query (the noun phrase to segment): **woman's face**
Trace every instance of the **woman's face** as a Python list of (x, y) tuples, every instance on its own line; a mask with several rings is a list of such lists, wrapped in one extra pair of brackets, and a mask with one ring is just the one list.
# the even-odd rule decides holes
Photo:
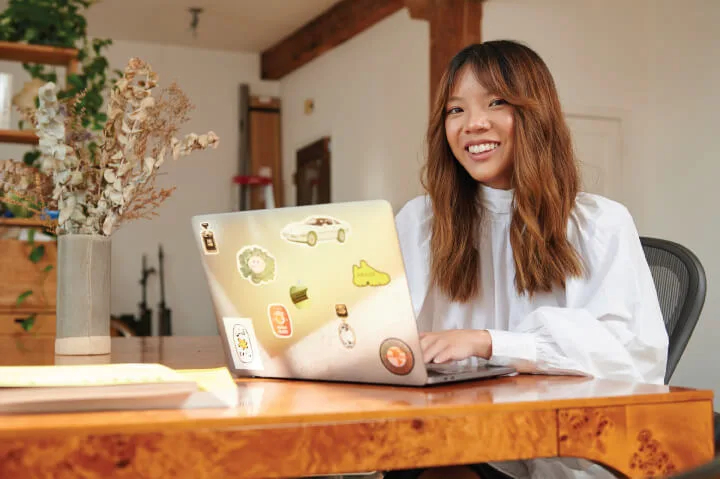
[(484, 86), (477, 81), (471, 67), (465, 66), (458, 72), (454, 88), (450, 93), (446, 109), (445, 131), (448, 142), (455, 157), (474, 180), (496, 189), (510, 189), (513, 163), (512, 156), (512, 143), (514, 122), (513, 107), (500, 98), (488, 92)]

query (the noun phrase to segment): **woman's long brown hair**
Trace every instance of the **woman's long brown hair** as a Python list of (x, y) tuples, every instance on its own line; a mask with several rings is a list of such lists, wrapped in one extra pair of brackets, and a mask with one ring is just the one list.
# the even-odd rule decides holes
[(579, 256), (567, 239), (568, 222), (579, 188), (580, 179), (569, 130), (563, 116), (554, 81), (545, 63), (532, 49), (512, 41), (500, 40), (471, 45), (459, 52), (450, 62), (442, 78), (431, 114), (427, 135), (428, 158), (423, 171), (423, 184), (431, 199), (433, 214), (431, 230), (431, 280), (454, 301), (467, 302), (479, 292), (479, 254), (477, 246), (482, 209), (478, 207), (478, 184), (455, 158), (447, 140), (445, 126), (447, 102), (459, 71), (466, 66), (472, 68), (477, 80), (489, 91), (507, 101), (514, 108), (513, 161), (512, 185), (514, 196), (510, 235), (515, 267), (515, 286), (520, 295), (551, 291), (554, 286), (564, 287), (566, 278), (583, 274)]

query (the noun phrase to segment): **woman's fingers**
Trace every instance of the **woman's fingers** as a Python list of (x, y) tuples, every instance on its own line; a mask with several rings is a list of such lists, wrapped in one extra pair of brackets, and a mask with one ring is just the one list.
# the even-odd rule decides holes
[(423, 353), (423, 357), (426, 358), (426, 362), (428, 362), (427, 356), (432, 346), (437, 340), (438, 336), (435, 334), (430, 333), (425, 335), (421, 336), (420, 341), (420, 345)]
[(435, 355), (434, 362), (439, 364), (444, 363), (450, 362), (452, 359), (452, 346), (448, 344), (448, 345)]
[(436, 334), (428, 333), (430, 334), (425, 334), (420, 337), (420, 345), (422, 350), (424, 354), (431, 344), (432, 344), (437, 340), (437, 336)]
[(423, 358), (425, 363), (429, 363), (434, 361), (438, 355), (442, 353), (449, 346), (446, 340), (439, 335), (429, 335), (421, 340), (421, 345), (423, 352)]

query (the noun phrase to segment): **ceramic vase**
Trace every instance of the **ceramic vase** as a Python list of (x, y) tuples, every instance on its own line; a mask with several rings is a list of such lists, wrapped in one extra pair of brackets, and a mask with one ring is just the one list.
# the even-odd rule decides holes
[(58, 236), (57, 277), (57, 303), (55, 355), (92, 355), (109, 354), (111, 349), (110, 324), (111, 238), (97, 235), (67, 234)]

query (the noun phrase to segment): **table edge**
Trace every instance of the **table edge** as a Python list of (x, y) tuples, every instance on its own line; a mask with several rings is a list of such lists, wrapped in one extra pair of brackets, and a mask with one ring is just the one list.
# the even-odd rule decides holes
[[(0, 441), (50, 433), (54, 435), (117, 434), (139, 434), (162, 430), (182, 431), (202, 428), (220, 430), (226, 429), (304, 427), (344, 423), (367, 424), (384, 421), (463, 416), (473, 416), (544, 411), (558, 412), (569, 409), (599, 409), (611, 407), (629, 407), (656, 404), (676, 404), (688, 402), (706, 401), (712, 403), (712, 394), (690, 395), (680, 398), (674, 393), (674, 400), (657, 401), (656, 395), (647, 395), (646, 400), (623, 401), (627, 396), (609, 399), (599, 404), (589, 404), (584, 400), (562, 400), (540, 403), (514, 403), (487, 405), (446, 405), (427, 407), (411, 407), (394, 410), (387, 410), (319, 413), (301, 416), (292, 414), (269, 416), (226, 416), (232, 409), (154, 410), (72, 413), (40, 415), (45, 418), (55, 419), (64, 415), (67, 423), (58, 425), (55, 421), (35, 422), (39, 419), (33, 415), (15, 416), (26, 419), (32, 417), (33, 423), (30, 428), (0, 426)], [(109, 421), (89, 424), (81, 420), (86, 415), (105, 416)], [(151, 418), (137, 412), (153, 414)], [(185, 417), (177, 417), (178, 413), (186, 413)], [(118, 415), (126, 416), (121, 418), (112, 418)]]

